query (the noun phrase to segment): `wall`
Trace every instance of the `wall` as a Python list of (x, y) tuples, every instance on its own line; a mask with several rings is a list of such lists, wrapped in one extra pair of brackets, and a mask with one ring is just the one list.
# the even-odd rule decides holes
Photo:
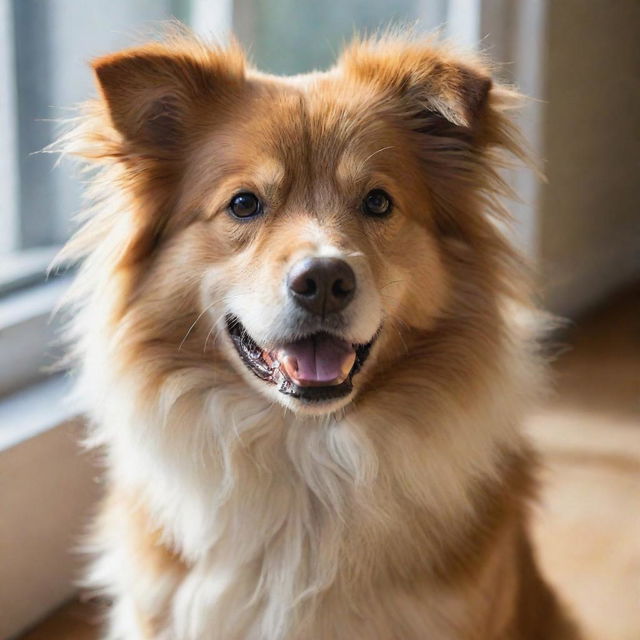
[(77, 551), (100, 491), (97, 468), (87, 454), (80, 454), (78, 442), (83, 432), (80, 423), (70, 422), (45, 431), (5, 449), (0, 446), (0, 554), (1, 561), (0, 604), (0, 639), (11, 638), (57, 607), (74, 594), (84, 560)]
[(538, 248), (547, 305), (556, 313), (572, 316), (591, 306), (612, 290), (640, 277), (640, 144), (640, 2), (636, 0), (563, 0), (547, 2), (545, 116), (543, 145), (548, 183), (543, 189), (538, 232)]

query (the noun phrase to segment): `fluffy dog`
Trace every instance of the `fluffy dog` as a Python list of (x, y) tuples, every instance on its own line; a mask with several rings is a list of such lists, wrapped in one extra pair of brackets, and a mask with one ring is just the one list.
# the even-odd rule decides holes
[(517, 135), (505, 112), (517, 96), (492, 81), (484, 63), (439, 44), (390, 36), (352, 43), (331, 70), (283, 79), (251, 69), (237, 45), (217, 49), (181, 35), (97, 59), (93, 64), (99, 92), (65, 142), (66, 150), (99, 167), (92, 181), (93, 209), (63, 255), (82, 261), (74, 292), (73, 338), (79, 365), (79, 391), (91, 423), (91, 443), (105, 450), (108, 491), (91, 540), (97, 555), (88, 579), (113, 599), (106, 638), (200, 640), (552, 640), (572, 633), (536, 568), (526, 533), (527, 504), (533, 493), (534, 457), (518, 429), (519, 418), (543, 379), (531, 336), (517, 321), (517, 309), (532, 308), (519, 258), (502, 231), (500, 198), (507, 190), (499, 174), (504, 153), (521, 156)]

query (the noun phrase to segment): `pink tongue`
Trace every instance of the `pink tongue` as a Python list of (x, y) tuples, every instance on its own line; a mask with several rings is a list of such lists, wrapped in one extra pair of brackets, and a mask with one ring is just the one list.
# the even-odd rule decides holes
[(327, 385), (336, 385), (342, 383), (347, 377), (352, 368), (355, 361), (355, 352), (352, 345), (343, 340), (327, 335), (317, 335), (291, 344), (284, 345), (277, 350), (275, 355), (281, 366), (292, 381), (300, 386)]

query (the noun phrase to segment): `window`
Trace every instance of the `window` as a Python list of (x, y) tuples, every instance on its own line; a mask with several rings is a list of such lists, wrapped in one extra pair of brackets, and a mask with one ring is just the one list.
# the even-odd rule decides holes
[(62, 282), (45, 282), (48, 265), (72, 231), (74, 215), (81, 207), (82, 182), (70, 161), (65, 160), (55, 169), (57, 157), (40, 152), (61, 133), (60, 120), (73, 116), (73, 106), (92, 93), (92, 81), (87, 62), (90, 58), (128, 45), (140, 38), (140, 29), (171, 17), (188, 18), (188, 3), (183, 1), (129, 0), (101, 0), (89, 2), (70, 0), (0, 0), (0, 203), (0, 385), (0, 394), (7, 393), (46, 375), (46, 367), (56, 359), (54, 344), (56, 325), (49, 322), (50, 312), (65, 287)]
[(3, 270), (0, 276), (3, 290), (10, 288), (10, 279), (19, 284), (25, 279), (14, 280), (19, 272), (37, 271), (37, 266), (48, 261), (54, 249), (66, 240), (72, 228), (72, 215), (80, 206), (81, 183), (69, 165), (54, 171), (55, 158), (39, 152), (56, 138), (60, 130), (59, 120), (73, 116), (72, 107), (90, 94), (92, 84), (87, 62), (91, 57), (131, 44), (140, 26), (181, 13), (183, 3), (140, 0), (116, 0), (82, 3), (71, 0), (0, 0), (0, 75), (2, 83), (0, 114), (3, 133), (0, 172), (3, 203), (11, 203), (0, 211), (3, 231), (0, 240)]
[(334, 0), (315, 1), (311, 0), (236, 0), (234, 7), (234, 29), (243, 43), (247, 44), (251, 55), (258, 62), (261, 69), (279, 74), (293, 74), (330, 66), (342, 44), (350, 39), (354, 33), (373, 33), (388, 25), (414, 25), (419, 20), (420, 29), (429, 30), (442, 26), (447, 18), (447, 4), (446, 0)]

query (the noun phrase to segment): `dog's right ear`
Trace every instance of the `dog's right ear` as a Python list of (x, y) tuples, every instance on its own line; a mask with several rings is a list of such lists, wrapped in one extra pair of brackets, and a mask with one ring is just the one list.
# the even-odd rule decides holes
[(234, 92), (238, 92), (244, 80), (244, 57), (235, 45), (225, 49), (212, 49), (191, 43), (172, 47), (154, 43), (146, 46), (123, 51), (96, 59), (92, 64), (100, 94), (106, 106), (113, 126), (128, 142), (156, 153), (173, 152), (183, 143), (187, 135), (190, 121), (194, 122), (199, 108), (206, 104), (211, 108)]

